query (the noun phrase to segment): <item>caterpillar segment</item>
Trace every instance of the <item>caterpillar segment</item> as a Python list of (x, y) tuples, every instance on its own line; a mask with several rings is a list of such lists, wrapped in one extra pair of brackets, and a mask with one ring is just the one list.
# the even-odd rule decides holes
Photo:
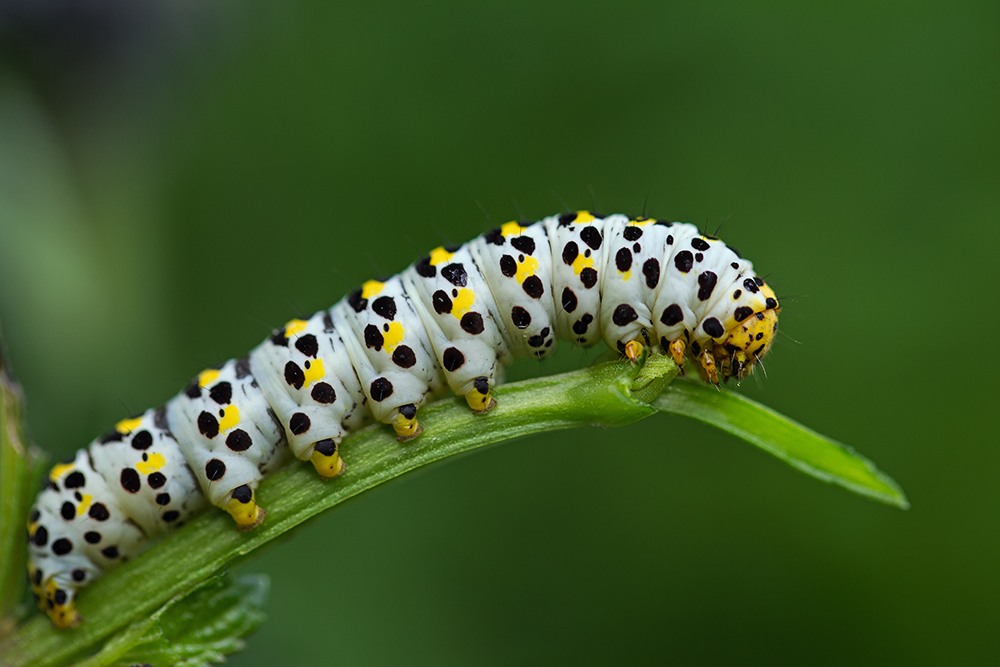
[(374, 420), (390, 425), (401, 443), (421, 436), (420, 406), (449, 390), (464, 398), (472, 412), (484, 414), (498, 405), (492, 391), (503, 381), (504, 368), (518, 357), (545, 358), (561, 339), (586, 347), (602, 341), (639, 366), (651, 352), (669, 354), (678, 365), (691, 358), (707, 382), (746, 378), (773, 343), (780, 307), (772, 290), (733, 249), (689, 224), (580, 211), (549, 217), (535, 223), (509, 222), (463, 245), (436, 248), (395, 277), (369, 281), (329, 309), (286, 323), (244, 357), (204, 371), (163, 407), (124, 421), (53, 470), (32, 511), (28, 527), (31, 586), (42, 608), (59, 628), (80, 623), (74, 604), (75, 593), (104, 570), (136, 554), (149, 538), (170, 531), (209, 502), (230, 514), (241, 531), (257, 527), (267, 515), (255, 498), (258, 482), (291, 456), (311, 463), (322, 480), (332, 480), (347, 469), (340, 446), (345, 436)]

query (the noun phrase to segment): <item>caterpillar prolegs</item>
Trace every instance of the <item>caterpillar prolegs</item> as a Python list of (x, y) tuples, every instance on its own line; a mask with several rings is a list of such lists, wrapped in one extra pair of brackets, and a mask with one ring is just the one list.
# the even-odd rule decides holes
[(773, 342), (780, 307), (772, 290), (734, 249), (690, 224), (614, 215), (603, 217), (584, 211), (548, 217), (532, 224), (508, 223), (461, 246), (437, 248), (397, 276), (368, 282), (328, 310), (286, 324), (244, 357), (204, 371), (164, 406), (123, 421), (53, 470), (29, 517), (29, 579), (40, 605), (58, 627), (71, 627), (81, 622), (74, 606), (75, 592), (106, 569), (134, 555), (146, 540), (179, 525), (208, 502), (231, 514), (240, 530), (254, 529), (266, 515), (254, 500), (257, 483), (290, 455), (313, 463), (321, 478), (334, 478), (345, 469), (337, 448), (344, 436), (373, 419), (391, 425), (401, 442), (420, 437), (419, 406), (448, 389), (465, 398), (473, 412), (488, 412), (496, 403), (491, 390), (514, 357), (547, 357), (561, 338), (586, 347), (603, 340), (634, 362), (648, 349), (671, 355), (679, 365), (689, 356), (706, 380), (714, 383), (748, 375)]

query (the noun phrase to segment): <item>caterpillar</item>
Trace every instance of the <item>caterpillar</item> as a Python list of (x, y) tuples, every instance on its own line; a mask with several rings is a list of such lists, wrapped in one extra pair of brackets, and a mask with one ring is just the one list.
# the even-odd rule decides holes
[(421, 436), (418, 407), (449, 390), (464, 398), (473, 412), (486, 413), (497, 404), (491, 392), (514, 357), (547, 357), (562, 339), (586, 347), (602, 340), (636, 364), (647, 350), (670, 355), (679, 366), (689, 357), (704, 379), (715, 384), (749, 375), (774, 340), (780, 306), (773, 291), (736, 250), (691, 224), (620, 215), (602, 216), (583, 211), (551, 216), (534, 223), (509, 222), (461, 246), (436, 248), (394, 278), (371, 280), (330, 308), (305, 319), (292, 319), (244, 357), (203, 371), (163, 406), (124, 420), (52, 470), (28, 517), (29, 582), (40, 607), (59, 628), (75, 627), (82, 622), (73, 602), (78, 591), (105, 570), (134, 556), (146, 541), (177, 527), (209, 503), (229, 512), (240, 531), (254, 529), (267, 514), (254, 500), (259, 481), (291, 456), (312, 463), (320, 477), (331, 480), (346, 469), (337, 447), (346, 435), (373, 420), (391, 425), (401, 443)]

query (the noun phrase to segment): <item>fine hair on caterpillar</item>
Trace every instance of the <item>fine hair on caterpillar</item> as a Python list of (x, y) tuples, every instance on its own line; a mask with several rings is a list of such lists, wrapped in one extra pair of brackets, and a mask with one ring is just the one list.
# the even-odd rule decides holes
[(420, 406), (450, 391), (463, 398), (474, 413), (487, 413), (498, 404), (492, 392), (515, 357), (549, 357), (560, 339), (585, 347), (603, 341), (636, 364), (650, 351), (669, 355), (679, 365), (690, 359), (706, 381), (717, 384), (751, 374), (774, 340), (780, 307), (772, 289), (734, 249), (691, 224), (582, 211), (551, 216), (536, 222), (508, 222), (462, 245), (437, 247), (396, 276), (367, 282), (327, 310), (290, 320), (245, 356), (204, 370), (166, 404), (122, 421), (66, 461), (54, 467), (29, 516), (29, 578), (40, 605), (58, 627), (71, 627), (81, 622), (73, 603), (78, 590), (106, 570), (134, 555), (145, 541), (181, 524), (209, 503), (229, 512), (239, 530), (251, 530), (266, 519), (254, 493), (261, 479), (292, 457), (311, 462), (321, 478), (334, 479), (346, 468), (338, 447), (347, 434), (374, 420), (391, 426), (401, 443), (421, 437)]

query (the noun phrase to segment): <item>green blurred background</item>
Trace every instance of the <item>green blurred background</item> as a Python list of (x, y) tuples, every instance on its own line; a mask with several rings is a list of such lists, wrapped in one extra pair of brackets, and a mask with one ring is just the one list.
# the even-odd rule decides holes
[[(618, 431), (581, 430), (510, 442), (403, 478), (327, 514), (246, 565), (273, 577), (268, 621), (233, 665), (308, 664), (998, 664), (1000, 459), (994, 339), (1000, 320), (994, 280), (1000, 223), (1000, 3), (793, 3), (328, 3), (80, 3), (9, 0), (0, 7), (0, 315), (14, 366), (27, 392), (33, 437), (57, 457), (73, 451), (125, 415), (166, 400), (203, 366), (243, 354), (289, 317), (326, 307), (369, 276), (396, 272), (440, 242), (462, 242), (490, 227), (476, 202), (498, 223), (518, 217), (512, 197), (530, 219), (590, 204), (589, 186), (603, 212), (649, 213), (713, 228), (731, 215), (721, 233), (786, 295), (779, 339), (761, 382), (745, 382), (740, 391), (861, 451), (900, 483), (913, 503), (908, 513), (880, 505), (801, 475), (749, 446), (695, 423), (663, 416)], [(567, 346), (553, 362), (516, 364), (514, 379), (579, 367), (593, 356)]]

